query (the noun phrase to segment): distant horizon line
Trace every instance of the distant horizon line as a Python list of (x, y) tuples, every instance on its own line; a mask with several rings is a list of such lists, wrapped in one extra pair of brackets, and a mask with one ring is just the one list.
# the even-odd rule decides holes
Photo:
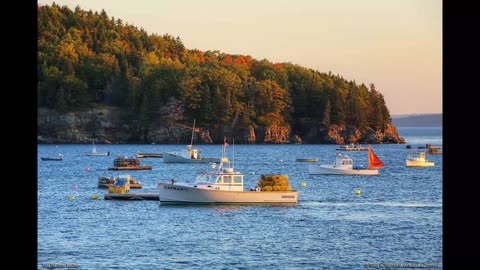
[(444, 113), (407, 113), (405, 114), (391, 114), (391, 117), (399, 117), (406, 116), (404, 117), (411, 116), (417, 116), (434, 115), (441, 115)]

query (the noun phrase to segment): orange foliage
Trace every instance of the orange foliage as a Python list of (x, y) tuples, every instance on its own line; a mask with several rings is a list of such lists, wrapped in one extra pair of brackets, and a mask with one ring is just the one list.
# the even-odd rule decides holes
[(232, 59), (230, 55), (226, 55), (225, 57), (224, 55), (223, 62), (228, 64), (231, 63), (232, 63)]
[(205, 59), (203, 52), (199, 50), (197, 50), (196, 53), (197, 58), (200, 59), (201, 63), (205, 63), (206, 60)]
[(284, 66), (281, 64), (277, 63), (272, 65), (274, 69), (275, 68), (279, 70), (282, 71), (286, 70), (285, 69)]
[(250, 69), (252, 68), (252, 58), (249, 56), (239, 56), (233, 61), (236, 63), (242, 65), (244, 65)]

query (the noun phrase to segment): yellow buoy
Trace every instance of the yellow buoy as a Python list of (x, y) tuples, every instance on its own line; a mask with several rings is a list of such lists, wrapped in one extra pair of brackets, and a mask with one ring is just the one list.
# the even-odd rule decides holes
[(361, 193), (361, 191), (357, 189), (355, 192), (356, 195), (360, 195)]
[(93, 194), (92, 198), (95, 200), (98, 199), (98, 194)]
[(300, 185), (303, 187), (306, 187), (306, 182), (304, 182)]
[(69, 199), (71, 201), (75, 200), (75, 196), (70, 196)]

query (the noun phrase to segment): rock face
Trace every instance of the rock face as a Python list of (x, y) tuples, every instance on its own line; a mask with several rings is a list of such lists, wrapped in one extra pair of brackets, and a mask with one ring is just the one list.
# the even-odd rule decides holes
[(405, 143), (405, 139), (401, 137), (399, 137), (396, 127), (391, 124), (388, 124), (384, 126), (382, 130), (377, 130), (377, 131), (370, 129), (369, 132), (362, 137), (362, 141), (366, 143)]
[[(126, 124), (122, 119), (121, 110), (116, 107), (99, 105), (87, 111), (71, 112), (64, 114), (59, 114), (55, 111), (42, 108), (38, 108), (37, 131), (37, 143), (91, 143), (94, 137), (98, 143), (146, 143), (169, 144), (189, 144), (192, 136), (192, 127), (179, 124), (171, 126), (158, 122), (146, 128), (140, 127), (139, 121), (132, 121)], [(224, 136), (235, 138), (235, 143), (244, 144), (282, 144), (289, 143), (330, 144), (365, 143), (371, 144), (382, 143), (405, 143), (404, 139), (399, 137), (397, 129), (391, 124), (386, 125), (380, 130), (369, 129), (363, 132), (353, 127), (334, 125), (327, 127), (302, 119), (297, 121), (294, 127), (273, 125), (269, 126), (247, 127), (223, 127), (217, 130), (212, 129), (196, 128), (193, 141), (197, 144), (205, 144), (222, 143)]]
[(41, 108), (38, 109), (37, 126), (37, 139), (38, 143), (91, 143), (93, 138), (97, 138), (97, 142), (102, 142), (106, 140), (113, 142), (120, 142), (125, 143), (131, 141), (131, 126), (122, 123), (120, 115), (120, 109), (115, 107), (101, 106), (103, 107), (96, 107), (92, 110), (79, 112), (71, 112), (64, 114), (59, 114), (55, 111)]

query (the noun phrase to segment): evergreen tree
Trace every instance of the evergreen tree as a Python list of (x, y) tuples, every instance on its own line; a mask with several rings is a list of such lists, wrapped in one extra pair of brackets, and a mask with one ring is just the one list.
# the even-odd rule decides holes
[[(370, 90), (363, 84), (358, 85), (330, 72), (324, 73), (289, 63), (272, 63), (266, 59), (256, 60), (250, 56), (229, 54), (218, 51), (187, 50), (180, 38), (167, 34), (162, 35), (148, 34), (144, 30), (125, 23), (119, 18), (109, 17), (104, 9), (100, 12), (84, 11), (78, 6), (73, 10), (53, 4), (38, 9), (38, 52), (37, 56), (38, 92), (38, 106), (50, 108), (62, 112), (88, 108), (92, 101), (121, 107), (121, 111), (130, 119), (140, 120), (142, 126), (147, 127), (156, 119), (165, 117), (171, 123), (196, 118), (206, 126), (226, 126), (291, 125), (296, 119), (303, 118), (328, 127), (333, 124), (342, 125), (346, 124), (362, 129), (369, 127), (379, 129), (392, 122), (382, 94), (370, 83)], [(176, 111), (171, 114), (164, 111), (165, 107)]]

